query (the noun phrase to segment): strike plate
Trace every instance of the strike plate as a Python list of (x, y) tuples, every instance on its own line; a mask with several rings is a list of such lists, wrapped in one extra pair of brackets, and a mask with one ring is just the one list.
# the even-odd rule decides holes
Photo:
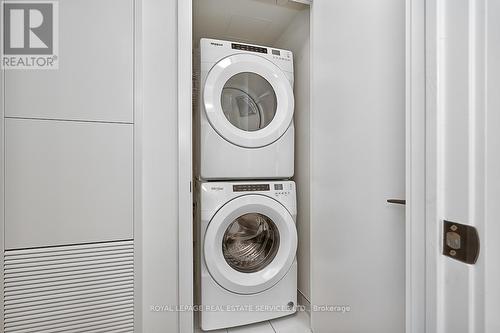
[(444, 220), (443, 227), (443, 255), (468, 264), (475, 264), (479, 256), (480, 248), (480, 243), (478, 233), (475, 227)]

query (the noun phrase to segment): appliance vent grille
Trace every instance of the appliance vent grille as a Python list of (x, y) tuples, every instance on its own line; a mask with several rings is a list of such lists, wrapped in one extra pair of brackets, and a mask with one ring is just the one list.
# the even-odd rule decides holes
[(4, 255), (4, 333), (53, 333), (57, 332), (88, 333), (121, 333), (134, 332), (134, 245), (132, 240), (124, 241), (16, 250), (5, 250)]

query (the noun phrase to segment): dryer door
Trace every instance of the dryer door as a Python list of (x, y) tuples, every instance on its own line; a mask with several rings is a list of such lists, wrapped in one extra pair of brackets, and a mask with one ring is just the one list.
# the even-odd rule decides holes
[(292, 86), (281, 69), (268, 60), (259, 56), (247, 54), (237, 54), (223, 59), (216, 64), (210, 71), (205, 82), (203, 94), (203, 100), (207, 117), (214, 130), (225, 139), (233, 144), (243, 147), (252, 148), (262, 147), (271, 144), (284, 134), (292, 122), (294, 109), (294, 102)]
[(291, 215), (283, 205), (271, 198), (260, 195), (246, 195), (232, 200), (222, 207), (211, 220), (206, 231), (204, 241), (204, 258), (209, 272), (216, 282), (222, 287), (232, 292), (242, 294), (252, 294), (260, 292), (272, 287), (282, 279), (289, 270), (295, 258), (297, 246), (297, 236), (295, 224)]

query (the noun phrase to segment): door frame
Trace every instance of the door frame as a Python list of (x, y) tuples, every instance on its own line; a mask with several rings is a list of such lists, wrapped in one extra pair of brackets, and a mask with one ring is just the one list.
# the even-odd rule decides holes
[(438, 278), (440, 274), (438, 262), (440, 257), (441, 237), (439, 218), (440, 168), (438, 156), (441, 152), (438, 130), (442, 123), (439, 110), (438, 97), (439, 60), (440, 54), (438, 45), (439, 19), (442, 1), (438, 0), (406, 0), (406, 170), (406, 194), (407, 198), (406, 227), (406, 333), (439, 332), (441, 327), (438, 300)]
[[(423, 306), (425, 326), (418, 332), (444, 332), (450, 318), (446, 318), (446, 312), (450, 312), (449, 298), (445, 297), (445, 291), (448, 283), (445, 279), (445, 270), (450, 268), (444, 264), (448, 259), (442, 255), (443, 237), (442, 223), (445, 212), (444, 205), (446, 192), (444, 187), (445, 159), (444, 154), (448, 145), (445, 141), (446, 127), (455, 125), (452, 123), (445, 123), (445, 99), (443, 95), (447, 84), (445, 77), (448, 56), (445, 51), (447, 40), (445, 21), (449, 13), (444, 0), (406, 0), (421, 2), (425, 9), (420, 19), (423, 23), (419, 28), (424, 38), (420, 48), (425, 56), (424, 60), (425, 84), (425, 95), (422, 99), (425, 103), (425, 167), (424, 171), (425, 189), (425, 230), (419, 241), (425, 245), (423, 258), (410, 262), (415, 267), (422, 267), (425, 271), (424, 285), (420, 290), (424, 297)], [(483, 114), (469, 113), (469, 121), (474, 124), (468, 130), (484, 132), (484, 128), (479, 125), (486, 122), (484, 118), (488, 111), (487, 100), (480, 100), (485, 99), (484, 75), (481, 70), (488, 72), (487, 57), (487, 40), (482, 40), (487, 34), (487, 26), (482, 22), (476, 22), (478, 13), (485, 8), (474, 2), (468, 6), (474, 17), (469, 17), (469, 31), (471, 35), (469, 43), (469, 75), (472, 79), (468, 89), (477, 89), (476, 84), (480, 87), (472, 99), (474, 103), (469, 108), (475, 108), (482, 102)], [(483, 148), (468, 147), (484, 160), (487, 141), (476, 142), (476, 138), (469, 138), (469, 145), (479, 145)], [(480, 170), (481, 177), (487, 177), (484, 163), (471, 167)], [(486, 200), (483, 183), (478, 190), (470, 187)], [(483, 215), (483, 222), (475, 225), (480, 230), (486, 226), (487, 220)], [(469, 330), (479, 327), (473, 319)], [(474, 309), (473, 318), (480, 310)], [(476, 212), (470, 219), (476, 219)], [(483, 48), (482, 53), (475, 48)], [(476, 65), (480, 70), (477, 74)], [(464, 277), (457, 275), (457, 279)]]
[(425, 126), (426, 119), (425, 115), (426, 109), (425, 74), (425, 0), (406, 0), (406, 176), (406, 262), (406, 333), (418, 333), (425, 332), (425, 229), (426, 212), (425, 208), (426, 192), (425, 179), (426, 149)]
[(177, 75), (178, 87), (177, 91), (178, 103), (178, 202), (178, 304), (178, 332), (185, 333), (192, 333), (194, 329), (194, 313), (192, 307), (194, 303), (193, 280), (193, 187), (192, 160), (192, 1), (178, 0), (177, 5), (177, 54), (178, 68)]

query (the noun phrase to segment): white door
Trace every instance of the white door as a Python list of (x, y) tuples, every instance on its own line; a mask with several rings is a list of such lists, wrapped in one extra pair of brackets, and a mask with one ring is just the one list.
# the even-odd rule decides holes
[[(399, 0), (361, 1), (319, 1), (312, 3), (312, 79), (311, 98), (312, 102), (311, 135), (311, 279), (312, 327), (314, 333), (404, 333), (405, 298), (405, 206), (386, 203), (389, 198), (404, 199), (405, 189), (405, 3)], [(315, 305), (338, 305), (338, 308), (313, 309)]]
[[(435, 80), (429, 82), (428, 95), (437, 97), (427, 103), (431, 106), (427, 114), (433, 125), (428, 147), (437, 152), (434, 157), (436, 167), (427, 170), (433, 195), (428, 197), (428, 204), (437, 207), (430, 221), (432, 228), (427, 228), (427, 238), (436, 245), (427, 262), (428, 279), (427, 286), (427, 325), (429, 332), (444, 333), (500, 333), (500, 246), (498, 240), (500, 232), (500, 96), (498, 89), (500, 83), (500, 2), (484, 0), (471, 1), (434, 0), (428, 3), (428, 38), (427, 42), (429, 70), (427, 75)], [(476, 229), (479, 237), (480, 247), (477, 262), (466, 263), (460, 260), (460, 251), (470, 252), (475, 249), (470, 244), (470, 239), (459, 234), (453, 243), (451, 228), (442, 225), (445, 220), (465, 225)], [(449, 245), (455, 245), (457, 249), (452, 249)]]
[(228, 290), (240, 294), (252, 294), (264, 291), (272, 287), (286, 275), (295, 259), (297, 244), (297, 235), (293, 218), (284, 206), (275, 200), (262, 195), (245, 195), (232, 200), (226, 204), (217, 212), (208, 225), (204, 239), (204, 259), (210, 274), (219, 285)]
[(294, 110), (294, 101), (292, 87), (286, 76), (279, 67), (263, 57), (247, 54), (237, 54), (220, 60), (210, 71), (204, 84), (203, 101), (207, 118), (214, 129), (226, 140), (236, 145), (249, 148), (263, 147), (272, 143), (281, 137), (286, 131), (292, 122)]

